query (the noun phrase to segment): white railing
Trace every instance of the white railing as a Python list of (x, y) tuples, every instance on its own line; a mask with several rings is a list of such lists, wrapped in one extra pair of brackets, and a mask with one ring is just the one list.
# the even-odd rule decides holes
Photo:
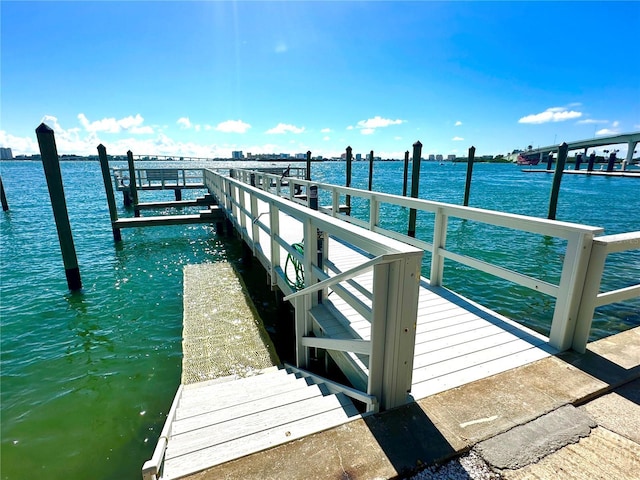
[(578, 325), (574, 336), (573, 349), (581, 353), (585, 352), (595, 310), (598, 307), (640, 297), (640, 283), (633, 284), (626, 287), (610, 291), (600, 292), (601, 282), (604, 271), (606, 259), (609, 254), (635, 250), (640, 250), (640, 231), (599, 237), (594, 239), (587, 271), (584, 291), (578, 314)]
[[(500, 278), (556, 298), (549, 336), (549, 344), (561, 351), (571, 348), (580, 351), (587, 345), (584, 333), (587, 314), (578, 315), (578, 311), (584, 303), (588, 305), (590, 301), (583, 294), (592, 247), (596, 235), (603, 232), (603, 228), (590, 226), (424, 200), (297, 179), (293, 179), (284, 187), (277, 176), (248, 171), (242, 177), (253, 174), (255, 183), (298, 204), (309, 205), (310, 197), (307, 193), (312, 185), (318, 187), (318, 197), (328, 200), (329, 206), (320, 210), (333, 216), (383, 235), (412, 245), (423, 250), (431, 255), (429, 282), (434, 286), (442, 285), (445, 259)], [(447, 226), (451, 218), (476, 222), (486, 225), (507, 228), (514, 231), (531, 233), (567, 241), (558, 283), (545, 280), (546, 272), (539, 272), (539, 276), (527, 275), (483, 259), (457, 253), (447, 248)], [(382, 206), (402, 207), (433, 214), (433, 233), (431, 241), (410, 236), (381, 226), (381, 210)], [(351, 206), (354, 198), (361, 199), (361, 204), (368, 205), (368, 219), (357, 218), (340, 207), (343, 202)], [(634, 288), (619, 292), (632, 298), (638, 294)], [(363, 214), (366, 209), (358, 209), (358, 216)], [(590, 278), (599, 274), (589, 273)]]
[(183, 385), (180, 385), (174, 398), (174, 400), (169, 411), (151, 459), (145, 462), (142, 469), (142, 474), (143, 480), (158, 480), (160, 476), (161, 467), (164, 461), (168, 440), (171, 434), (171, 429), (181, 397)]
[[(197, 188), (203, 188), (203, 169), (169, 168), (135, 168), (135, 184), (137, 189), (154, 189)], [(113, 175), (114, 182), (118, 190), (128, 189), (130, 185), (130, 173), (128, 168), (113, 168)]]
[[(205, 171), (205, 183), (210, 192), (214, 194), (230, 220), (270, 274), (272, 286), (276, 285), (286, 294), (295, 297), (297, 367), (306, 368), (309, 362), (309, 347), (326, 348), (332, 355), (342, 351), (349, 355), (364, 354), (369, 356), (366, 394), (375, 397), (381, 408), (390, 408), (404, 403), (411, 383), (421, 261), (423, 252), (416, 248), (298, 205), (236, 179), (219, 175), (212, 171)], [(311, 310), (326, 301), (329, 288), (370, 324), (368, 332), (369, 340), (364, 341), (362, 336), (333, 338), (317, 328), (319, 321), (312, 316)], [(328, 236), (337, 238), (366, 253), (364, 262), (345, 272), (339, 272), (333, 264), (331, 275), (329, 270)], [(287, 279), (286, 255), (296, 259), (303, 267), (305, 289), (298, 292)], [(373, 269), (373, 286), (366, 287), (359, 283), (353, 294), (354, 278), (366, 269)], [(303, 237), (304, 253), (292, 247), (292, 235)]]

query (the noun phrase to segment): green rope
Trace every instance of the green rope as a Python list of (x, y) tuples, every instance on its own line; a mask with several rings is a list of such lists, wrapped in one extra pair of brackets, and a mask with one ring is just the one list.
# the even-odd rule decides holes
[[(297, 291), (304, 288), (304, 274), (302, 262), (301, 262), (291, 254), (288, 254), (285, 264), (285, 279), (288, 285), (293, 289)], [(291, 245), (294, 250), (304, 256), (304, 243), (295, 243)], [(295, 278), (293, 281), (289, 276), (289, 264), (290, 262), (295, 273)]]

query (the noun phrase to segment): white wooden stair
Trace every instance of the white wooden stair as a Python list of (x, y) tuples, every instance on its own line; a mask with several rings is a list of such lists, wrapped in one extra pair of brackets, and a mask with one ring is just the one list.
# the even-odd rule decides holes
[(358, 417), (359, 413), (349, 398), (342, 394), (327, 394), (321, 385), (316, 385), (283, 369), (266, 371), (262, 374), (236, 380), (201, 382), (184, 386), (177, 407), (166, 449), (162, 479), (176, 479), (228, 461), (306, 436), (347, 422)]

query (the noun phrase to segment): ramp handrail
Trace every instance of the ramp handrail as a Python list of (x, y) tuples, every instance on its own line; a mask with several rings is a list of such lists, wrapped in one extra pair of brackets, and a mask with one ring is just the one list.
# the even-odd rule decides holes
[(594, 238), (586, 275), (585, 286), (578, 314), (576, 331), (573, 342), (573, 349), (581, 353), (585, 353), (595, 309), (601, 306), (635, 298), (640, 296), (640, 282), (626, 287), (605, 292), (600, 292), (602, 278), (607, 257), (610, 253), (617, 253), (634, 250), (640, 250), (640, 231), (598, 237)]
[[(277, 177), (257, 172), (246, 171), (238, 176), (246, 179), (253, 173), (255, 182), (267, 190), (274, 184), (277, 193), (298, 204), (309, 205), (310, 195), (294, 195), (294, 189), (309, 191), (311, 186), (317, 186), (319, 199), (323, 190), (331, 199), (331, 207), (325, 211), (332, 216), (419, 248), (431, 254), (429, 281), (432, 286), (439, 286), (443, 283), (445, 259), (458, 263), (556, 298), (548, 343), (559, 350), (575, 347), (576, 320), (582, 297), (586, 272), (594, 236), (602, 233), (603, 229), (598, 227), (488, 210), (359, 189), (298, 179), (290, 181), (287, 189), (281, 186)], [(567, 240), (561, 268), (559, 282), (555, 284), (505, 267), (447, 249), (447, 228), (450, 217), (535, 234)], [(413, 209), (434, 214), (433, 225), (433, 238), (430, 242), (385, 228), (380, 225), (380, 207), (385, 204)], [(357, 218), (348, 213), (341, 213), (339, 206), (341, 196), (354, 198), (360, 198), (369, 205), (368, 221)]]
[[(276, 286), (295, 302), (296, 356), (298, 367), (305, 368), (310, 360), (309, 352), (311, 348), (321, 348), (333, 355), (354, 355), (363, 353), (370, 357), (367, 369), (354, 370), (354, 375), (367, 375), (365, 383), (358, 383), (358, 387), (379, 399), (381, 408), (390, 408), (404, 403), (411, 383), (419, 284), (419, 270), (423, 252), (416, 248), (288, 201), (267, 191), (269, 187), (260, 188), (206, 169), (204, 175), (205, 186), (219, 199), (219, 204), (251, 250), (269, 273), (272, 286)], [(327, 302), (328, 287), (332, 285), (335, 293), (351, 308), (368, 321), (368, 326), (363, 326), (360, 334), (347, 328), (345, 337), (326, 336), (320, 329), (320, 322), (310, 313), (318, 304)], [(329, 236), (334, 237), (361, 250), (367, 259), (357, 266), (331, 276), (327, 273)], [(283, 251), (301, 261), (304, 273), (304, 290), (298, 292), (286, 281), (285, 262), (281, 255)], [(336, 283), (354, 281), (354, 277), (367, 268), (373, 268), (373, 285), (363, 297), (361, 290), (354, 294)], [(303, 233), (304, 252), (297, 252), (289, 245), (300, 242), (290, 238), (296, 232), (280, 230), (281, 217), (291, 226), (290, 217), (301, 224), (295, 231)], [(370, 336), (370, 340), (362, 340), (361, 333)]]

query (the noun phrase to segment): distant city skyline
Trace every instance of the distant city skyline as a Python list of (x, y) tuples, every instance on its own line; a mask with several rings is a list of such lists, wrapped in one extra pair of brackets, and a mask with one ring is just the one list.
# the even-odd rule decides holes
[(640, 61), (637, 55), (637, 26), (640, 20), (640, 2), (250, 2), (204, 1), (182, 2), (34, 2), (4, 1), (0, 4), (1, 48), (0, 147), (13, 149), (13, 156), (38, 153), (35, 129), (42, 121), (54, 129), (59, 153), (95, 156), (97, 144), (103, 143), (111, 154), (122, 155), (129, 149), (138, 154), (232, 158), (232, 151), (294, 154), (310, 150), (313, 156), (338, 157), (348, 145), (365, 156), (371, 149), (382, 158), (401, 158), (417, 139), (423, 144), (423, 157), (433, 154), (465, 156), (473, 144), (477, 155), (506, 155), (511, 151), (640, 130)]

